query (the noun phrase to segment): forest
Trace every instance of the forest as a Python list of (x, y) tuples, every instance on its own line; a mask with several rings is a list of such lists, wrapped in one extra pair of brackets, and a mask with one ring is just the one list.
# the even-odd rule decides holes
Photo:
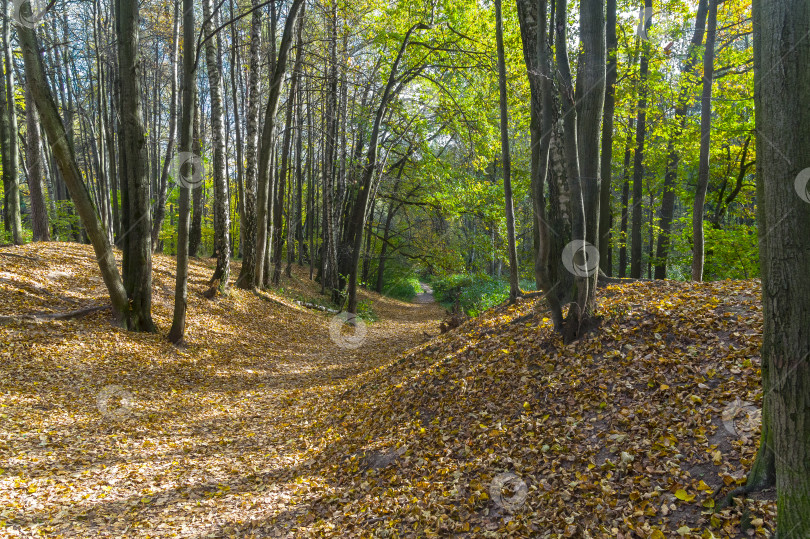
[(144, 0), (2, 0), (0, 135), (3, 203), (0, 260), (0, 535), (72, 537), (810, 537), (810, 12), (806, 0)]

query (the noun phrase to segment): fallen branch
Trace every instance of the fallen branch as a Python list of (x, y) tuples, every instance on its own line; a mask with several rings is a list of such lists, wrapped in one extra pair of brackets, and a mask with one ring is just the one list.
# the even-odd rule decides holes
[(97, 306), (87, 307), (72, 311), (61, 313), (46, 313), (0, 316), (0, 324), (4, 324), (13, 322), (28, 321), (34, 321), (39, 322), (61, 320), (69, 320), (79, 318), (87, 315), (106, 310), (111, 308), (110, 304), (102, 306)]
[(41, 259), (37, 257), (33, 257), (22, 255), (11, 253), (4, 252), (0, 252), (0, 256), (16, 257), (37, 262)]

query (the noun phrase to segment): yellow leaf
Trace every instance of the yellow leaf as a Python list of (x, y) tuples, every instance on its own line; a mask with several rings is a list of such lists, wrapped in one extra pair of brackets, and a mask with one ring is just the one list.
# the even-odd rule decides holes
[(675, 497), (680, 500), (688, 502), (694, 500), (695, 496), (694, 494), (689, 494), (683, 489), (678, 489), (675, 493)]

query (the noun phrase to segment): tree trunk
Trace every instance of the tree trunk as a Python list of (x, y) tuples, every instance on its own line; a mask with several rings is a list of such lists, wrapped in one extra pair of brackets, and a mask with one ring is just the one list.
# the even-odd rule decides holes
[(500, 122), (504, 188), (505, 196), (505, 209), (507, 225), (508, 249), (510, 264), (510, 302), (514, 302), (520, 294), (517, 256), (516, 249), (514, 208), (511, 181), (511, 162), (508, 127), (509, 120), (508, 115), (508, 107), (506, 87), (506, 74), (503, 38), (503, 26), (501, 10), (501, 0), (495, 0), (496, 35), (498, 59), (499, 89), (500, 99)]
[(701, 101), (701, 135), (698, 180), (694, 202), (692, 223), (693, 233), (692, 281), (702, 281), (703, 277), (704, 257), (704, 236), (703, 225), (704, 207), (709, 180), (710, 168), (711, 118), (712, 107), (711, 102), (713, 81), (717, 8), (717, 0), (709, 0), (708, 26), (704, 56), (703, 77), (703, 87)]
[[(165, 209), (168, 187), (168, 177), (173, 157), (176, 134), (177, 102), (177, 87), (179, 44), (179, 24), (180, 17), (179, 10), (180, 0), (174, 1), (173, 45), (170, 59), (171, 67), (171, 97), (169, 117), (169, 129), (166, 153), (158, 186), (157, 199), (155, 205), (155, 215), (152, 230), (152, 248), (154, 252), (157, 248), (160, 233), (165, 215)], [(173, 178), (176, 183), (179, 179)]]
[(675, 147), (675, 143), (680, 137), (686, 125), (687, 117), (687, 110), (693, 84), (692, 77), (696, 65), (700, 57), (698, 53), (703, 40), (708, 10), (708, 0), (699, 0), (695, 28), (684, 65), (681, 71), (680, 89), (674, 117), (675, 129), (669, 140), (667, 149), (668, 159), (665, 173), (659, 224), (660, 231), (656, 253), (655, 279), (665, 279), (670, 246), (670, 240), (676, 196), (675, 189), (680, 156)]
[[(183, 175), (183, 181), (178, 182), (180, 190), (177, 242), (177, 262), (173, 322), (167, 339), (174, 344), (180, 344), (184, 338), (187, 303), (190, 213), (189, 209), (190, 187), (196, 183), (190, 178), (191, 172), (189, 164), (176, 172)], [(188, 155), (192, 149), (193, 122), (195, 115), (196, 75), (195, 62), (195, 29), (194, 0), (183, 0), (183, 76), (181, 86), (182, 110), (179, 129), (180, 131), (179, 152)]]
[(21, 216), (19, 180), (18, 176), (19, 166), (19, 152), (17, 135), (16, 98), (13, 59), (11, 47), (11, 11), (15, 6), (8, 0), (3, 0), (3, 72), (0, 90), (0, 138), (2, 155), (4, 194), (4, 223), (6, 230), (11, 232), (13, 243), (20, 246), (23, 242), (23, 234)]
[(601, 148), (601, 182), (599, 200), (599, 235), (598, 239), (599, 263), (601, 270), (608, 276), (612, 276), (612, 266), (610, 258), (611, 247), (610, 246), (612, 219), (612, 154), (615, 108), (615, 97), (617, 77), (618, 47), (617, 32), (617, 0), (606, 0), (606, 52), (607, 56), (605, 80), (605, 94), (603, 118)]
[(39, 117), (34, 101), (31, 85), (26, 85), (26, 94), (27, 148), (26, 152), (28, 175), (28, 183), (31, 200), (31, 216), (33, 235), (33, 241), (50, 241), (50, 226), (46, 198), (46, 190), (42, 157), (43, 153)]
[(217, 25), (218, 18), (211, 10), (211, 0), (203, 0), (203, 13), (205, 21), (203, 31), (208, 37), (205, 47), (207, 70), (210, 89), (213, 157), (212, 170), (214, 189), (214, 249), (217, 259), (216, 269), (210, 281), (221, 293), (227, 289), (230, 272), (230, 248), (229, 231), (230, 225), (228, 183), (225, 168), (225, 132), (223, 111), (221, 49), (219, 37), (211, 34)]
[[(762, 354), (764, 399), (762, 439), (754, 471), (768, 470), (775, 463), (777, 498), (777, 536), (782, 537), (810, 537), (810, 361), (810, 340), (806, 329), (810, 326), (810, 235), (810, 206), (808, 202), (810, 174), (810, 76), (810, 7), (805, 0), (753, 0), (755, 106), (757, 139), (757, 193), (764, 321)], [(759, 473), (760, 478), (767, 478), (767, 473)]]
[(381, 123), (389, 102), (393, 95), (396, 87), (401, 88), (401, 82), (397, 78), (399, 67), (412, 34), (417, 30), (430, 28), (422, 23), (416, 23), (406, 33), (396, 58), (392, 66), (391, 71), (375, 116), (358, 191), (350, 223), (350, 228), (353, 232), (349, 239), (352, 247), (350, 272), (348, 286), (348, 302), (347, 311), (353, 314), (357, 313), (357, 279), (360, 253), (367, 206), (373, 175), (377, 165), (377, 156)]
[[(192, 191), (192, 216), (191, 227), (189, 233), (189, 257), (198, 257), (202, 236), (202, 220), (204, 208), (203, 195), (204, 181), (194, 184)], [(202, 138), (200, 122), (200, 117), (201, 113), (199, 103), (199, 99), (195, 89), (193, 103), (194, 111), (192, 137), (192, 153), (199, 156), (202, 156)]]
[(244, 213), (244, 220), (242, 224), (244, 238), (243, 259), (240, 274), (237, 280), (237, 287), (244, 289), (252, 289), (255, 285), (257, 220), (256, 213), (256, 190), (257, 168), (256, 154), (258, 141), (259, 91), (259, 52), (261, 25), (261, 10), (257, 9), (258, 0), (252, 0), (251, 5), (254, 10), (252, 14), (250, 40), (248, 78), (248, 109), (247, 114), (245, 188)]
[[(25, 65), (26, 82), (29, 87), (40, 116), (41, 123), (50, 144), (51, 150), (67, 186), (94, 249), (102, 276), (109, 293), (113, 309), (126, 325), (130, 326), (129, 318), (130, 308), (126, 292), (118, 270), (111, 246), (78, 168), (72, 148), (68, 143), (65, 129), (49, 87), (42, 62), (41, 54), (34, 29), (21, 25), (16, 25)], [(32, 17), (30, 4), (26, 3), (21, 8), (21, 17)]]
[(122, 171), (125, 188), (124, 192), (125, 224), (123, 238), (123, 278), (131, 308), (130, 316), (133, 329), (152, 333), (155, 329), (151, 316), (152, 271), (151, 248), (151, 222), (149, 192), (149, 179), (147, 173), (146, 141), (141, 112), (141, 65), (138, 57), (139, 45), (139, 0), (117, 0), (117, 30), (120, 79)]
[[(636, 148), (634, 158), (633, 174), (632, 213), (630, 278), (641, 278), (642, 256), (642, 217), (645, 139), (646, 135), (646, 111), (647, 105), (649, 61), (651, 44), (646, 38), (652, 22), (652, 0), (645, 0), (645, 9), (641, 15), (643, 19), (640, 23), (644, 26), (639, 74), (639, 94), (636, 127)], [(647, 13), (650, 17), (644, 17)]]
[(262, 286), (264, 281), (265, 265), (267, 253), (267, 235), (269, 223), (267, 217), (268, 201), (270, 197), (270, 165), (275, 125), (275, 116), (277, 111), (283, 77), (286, 71), (288, 54), (292, 41), (296, 19), (304, 0), (293, 0), (289, 10), (271, 78), (267, 104), (265, 109), (264, 124), (261, 137), (261, 145), (259, 154), (257, 206), (256, 267), (254, 274), (255, 286)]

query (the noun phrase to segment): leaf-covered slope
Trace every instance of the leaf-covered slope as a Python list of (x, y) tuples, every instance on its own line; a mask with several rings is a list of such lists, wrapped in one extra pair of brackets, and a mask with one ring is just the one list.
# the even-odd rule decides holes
[(379, 319), (369, 326), (364, 344), (356, 349), (339, 347), (330, 338), (329, 315), (296, 305), (295, 297), (313, 298), (320, 286), (308, 280), (308, 271), (294, 266), (294, 279), (283, 279), (284, 294), (277, 289), (259, 294), (236, 290), (213, 301), (202, 297), (213, 270), (213, 260), (191, 260), (186, 345), (178, 349), (165, 341), (173, 306), (174, 258), (158, 255), (154, 257), (153, 315), (162, 333), (141, 335), (114, 326), (110, 312), (95, 312), (77, 319), (44, 321), (19, 315), (66, 312), (87, 306), (103, 306), (109, 302), (90, 246), (66, 243), (47, 243), (0, 249), (0, 316), (10, 317), (0, 321), (0, 536), (105, 537), (221, 537), (235, 534), (227, 531), (250, 521), (284, 513), (295, 501), (294, 482), (311, 441), (306, 435), (314, 404), (337, 397), (347, 380), (426, 340), (424, 331), (437, 327), (442, 311), (435, 305), (415, 305), (365, 293)]
[[(599, 310), (605, 317), (601, 330), (565, 347), (532, 300), (489, 312), (357, 381), (340, 399), (322, 405), (313, 434), (327, 432), (313, 452), (312, 473), (300, 490), (318, 497), (297, 516), (307, 531), (326, 535), (353, 534), (388, 536), (462, 536), (693, 537), (765, 535), (776, 507), (768, 499), (748, 501), (712, 515), (713, 497), (740, 484), (755, 454), (759, 424), (753, 405), (761, 401), (759, 282), (724, 282), (701, 284), (658, 282), (610, 287), (600, 293)], [(502, 494), (492, 483), (505, 473), (515, 474)]]

